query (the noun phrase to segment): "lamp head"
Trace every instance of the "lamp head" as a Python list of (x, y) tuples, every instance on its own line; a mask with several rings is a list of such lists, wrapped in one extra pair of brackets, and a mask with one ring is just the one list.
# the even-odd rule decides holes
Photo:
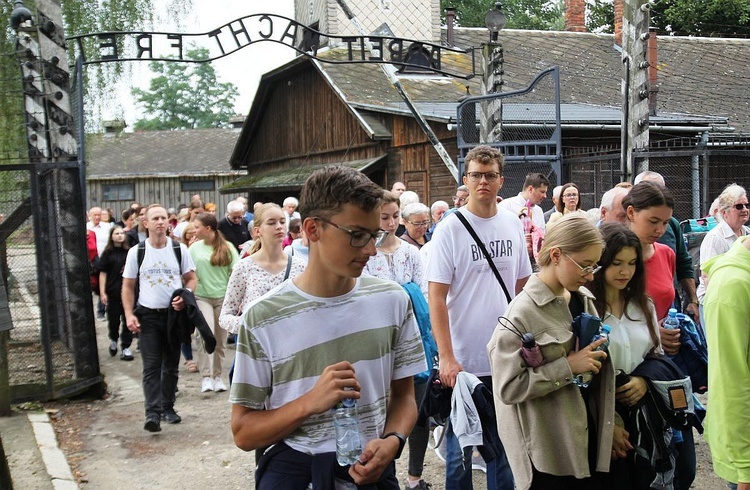
[(507, 18), (502, 10), (502, 6), (500, 2), (496, 2), (494, 8), (488, 11), (485, 17), (485, 24), (490, 32), (492, 42), (497, 40), (499, 31), (503, 29), (507, 23)]

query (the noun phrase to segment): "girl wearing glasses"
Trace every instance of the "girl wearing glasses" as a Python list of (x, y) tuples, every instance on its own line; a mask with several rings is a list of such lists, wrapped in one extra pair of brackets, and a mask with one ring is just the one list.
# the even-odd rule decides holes
[[(574, 318), (583, 312), (596, 315), (593, 296), (583, 285), (594, 278), (604, 245), (601, 235), (584, 213), (577, 213), (561, 218), (555, 226), (548, 228), (545, 241), (538, 255), (539, 272), (530, 277), (522, 292), (516, 296), (501, 319), (488, 346), (492, 369), (493, 388), (499, 430), (518, 489), (585, 489), (598, 488), (598, 472), (607, 472), (610, 465), (614, 418), (614, 372), (605, 352), (593, 350), (602, 343), (602, 339), (577, 350), (577, 340), (571, 325)], [(521, 342), (517, 334), (532, 333), (546, 361), (538, 367), (529, 367), (520, 354)], [(574, 376), (586, 372), (598, 373), (589, 388), (581, 389), (573, 383)]]
[(635, 469), (634, 459), (627, 454), (634, 448), (630, 442), (638, 440), (637, 428), (630, 425), (625, 429), (625, 420), (630, 420), (629, 413), (647, 392), (648, 387), (644, 378), (630, 375), (643, 361), (647, 354), (661, 351), (656, 314), (652, 302), (645, 292), (645, 269), (642, 254), (642, 246), (638, 236), (621, 223), (604, 223), (600, 229), (605, 241), (605, 250), (600, 260), (601, 270), (587, 285), (596, 298), (594, 302), (599, 317), (611, 327), (609, 351), (611, 362), (621, 382), (616, 391), (616, 409), (618, 416), (615, 423), (609, 483), (616, 488), (628, 489), (637, 488), (648, 488), (655, 476)]
[(572, 183), (568, 183), (563, 185), (558, 201), (556, 204), (556, 211), (549, 218), (548, 225), (553, 223), (565, 215), (572, 212), (581, 211), (580, 202), (580, 193), (576, 184)]

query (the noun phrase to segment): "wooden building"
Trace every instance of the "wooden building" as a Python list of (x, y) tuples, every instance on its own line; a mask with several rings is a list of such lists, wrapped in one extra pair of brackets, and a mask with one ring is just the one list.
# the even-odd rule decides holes
[(222, 215), (228, 202), (238, 196), (218, 193), (220, 188), (233, 182), (239, 175), (238, 171), (227, 169), (226, 164), (239, 134), (238, 129), (197, 129), (177, 131), (145, 131), (130, 133), (112, 131), (102, 134), (87, 135), (87, 160), (86, 175), (88, 207), (97, 206), (113, 209), (118, 220), (119, 213), (134, 201), (142, 204), (159, 203), (168, 208), (189, 203), (192, 195), (199, 194), (204, 201), (217, 204), (217, 214)]

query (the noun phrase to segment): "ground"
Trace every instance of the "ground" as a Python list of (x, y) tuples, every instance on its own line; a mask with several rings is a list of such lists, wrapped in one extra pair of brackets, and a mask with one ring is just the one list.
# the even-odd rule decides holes
[[(179, 393), (175, 407), (184, 420), (178, 425), (164, 425), (161, 433), (152, 434), (143, 430), (143, 397), (140, 385), (141, 362), (137, 351), (135, 362), (125, 362), (108, 354), (105, 322), (97, 322), (99, 353), (103, 373), (108, 384), (108, 394), (104, 399), (67, 401), (44, 404), (53, 422), (60, 444), (81, 487), (94, 489), (127, 487), (133, 489), (175, 488), (188, 485), (194, 488), (211, 488), (219, 483), (226, 490), (252, 488), (253, 455), (240, 450), (234, 445), (230, 429), (230, 406), (227, 393), (200, 393), (201, 376), (197, 373), (189, 373), (181, 363)], [(712, 471), (708, 447), (697, 433), (698, 476), (692, 488), (703, 490), (719, 490), (725, 487)], [(433, 451), (427, 450), (424, 477), (437, 490), (444, 488), (444, 467)], [(397, 465), (399, 480), (403, 482), (406, 478), (407, 449)], [(474, 473), (475, 488), (485, 488), (483, 474), (477, 469)], [(227, 372), (235, 349), (229, 348), (224, 362)]]

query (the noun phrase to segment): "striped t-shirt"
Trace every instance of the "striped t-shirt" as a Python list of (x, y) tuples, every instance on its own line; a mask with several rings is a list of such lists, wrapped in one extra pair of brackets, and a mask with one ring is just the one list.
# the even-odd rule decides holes
[[(427, 369), (423, 349), (409, 298), (402, 288), (393, 282), (370, 277), (360, 277), (350, 293), (332, 298), (319, 298), (304, 293), (290, 281), (285, 282), (251, 304), (245, 312), (244, 328), (240, 329), (236, 347), (235, 370), (229, 401), (254, 409), (276, 409), (311, 391), (325, 367), (344, 360), (352, 363), (361, 389), (357, 405), (363, 446), (370, 440), (381, 436), (385, 423), (391, 381), (412, 376)], [(335, 438), (331, 410), (324, 413), (313, 415), (284, 440), (291, 447), (309, 455), (335, 451)]]

